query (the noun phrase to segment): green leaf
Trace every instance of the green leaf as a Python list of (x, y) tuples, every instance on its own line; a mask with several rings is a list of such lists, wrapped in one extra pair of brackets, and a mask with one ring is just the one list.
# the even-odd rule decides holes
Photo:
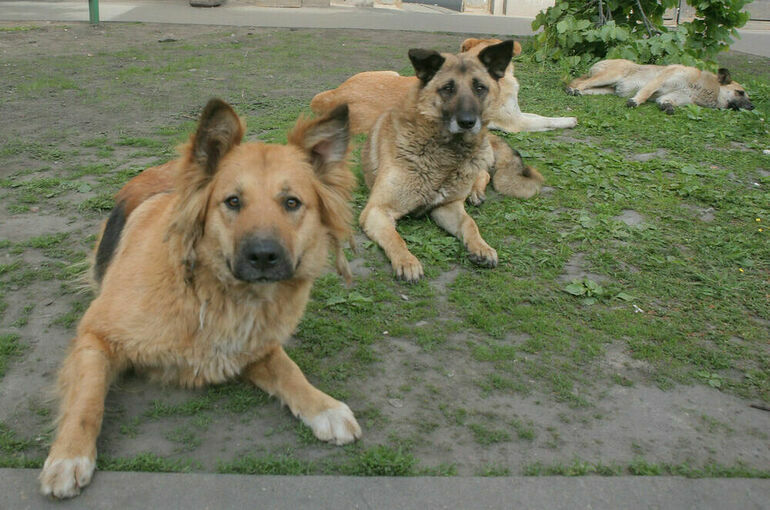
[(581, 296), (586, 293), (586, 289), (582, 283), (577, 282), (573, 282), (565, 287), (565, 292), (575, 296)]

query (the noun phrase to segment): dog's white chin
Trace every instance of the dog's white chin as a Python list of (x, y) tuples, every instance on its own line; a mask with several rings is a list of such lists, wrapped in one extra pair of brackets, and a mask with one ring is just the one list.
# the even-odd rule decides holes
[(449, 124), (449, 132), (452, 134), (457, 134), (466, 133), (477, 134), (481, 131), (482, 125), (481, 121), (478, 117), (474, 125), (471, 129), (463, 129), (457, 122), (456, 118), (452, 118)]

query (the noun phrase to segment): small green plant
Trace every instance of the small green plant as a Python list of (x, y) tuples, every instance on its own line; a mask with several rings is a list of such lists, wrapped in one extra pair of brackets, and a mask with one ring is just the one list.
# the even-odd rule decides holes
[(574, 296), (581, 297), (584, 305), (593, 305), (600, 299), (605, 296), (605, 291), (602, 286), (590, 279), (586, 278), (582, 280), (574, 280), (564, 288), (564, 291)]

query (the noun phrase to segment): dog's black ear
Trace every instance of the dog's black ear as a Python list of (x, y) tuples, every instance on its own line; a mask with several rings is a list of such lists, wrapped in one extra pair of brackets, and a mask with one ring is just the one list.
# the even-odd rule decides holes
[(513, 52), (514, 44), (513, 40), (507, 40), (498, 44), (490, 46), (484, 49), (479, 53), (478, 58), (487, 69), (490, 75), (497, 80), (503, 77), (506, 69), (513, 57)]
[(415, 70), (415, 73), (423, 86), (431, 80), (445, 62), (445, 58), (435, 50), (415, 49), (410, 49), (408, 53), (409, 58)]
[(289, 142), (302, 148), (309, 154), (311, 162), (317, 174), (324, 174), (329, 168), (346, 160), (348, 152), (350, 136), (349, 127), (349, 112), (347, 104), (341, 104), (325, 115), (313, 121), (299, 120), (288, 137)]
[(198, 128), (192, 140), (192, 154), (195, 161), (208, 177), (213, 175), (220, 160), (230, 150), (241, 142), (244, 134), (244, 126), (240, 119), (230, 105), (220, 99), (211, 99), (204, 108), (199, 121)]
[(730, 73), (728, 69), (724, 68), (720, 68), (718, 71), (718, 81), (720, 85), (727, 85), (731, 83), (732, 81)]

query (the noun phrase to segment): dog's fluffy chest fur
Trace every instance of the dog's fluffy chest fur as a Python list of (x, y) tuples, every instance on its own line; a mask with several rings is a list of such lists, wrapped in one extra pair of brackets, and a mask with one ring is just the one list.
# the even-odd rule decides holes
[(457, 200), (464, 200), (469, 194), (472, 186), (480, 172), (492, 166), (494, 159), (493, 153), (485, 132), (473, 135), (442, 135), (417, 123), (408, 123), (396, 127), (395, 160), (411, 184), (406, 192), (413, 197), (413, 214), (424, 213), (435, 207)]

